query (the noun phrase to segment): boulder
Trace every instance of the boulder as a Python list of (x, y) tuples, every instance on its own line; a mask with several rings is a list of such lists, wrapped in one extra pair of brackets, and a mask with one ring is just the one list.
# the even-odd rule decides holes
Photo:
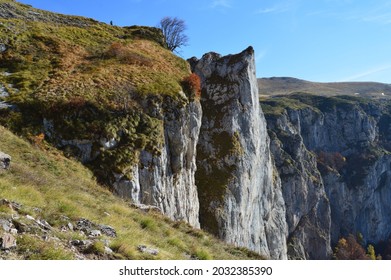
[(156, 249), (148, 248), (148, 247), (144, 245), (140, 245), (139, 244), (138, 249), (140, 252), (150, 254), (155, 256), (158, 255), (159, 251), (160, 250)]
[(12, 225), (8, 220), (0, 219), (0, 229), (2, 229), (7, 232), (9, 232), (11, 229)]
[(19, 211), (21, 209), (22, 205), (18, 203), (11, 201), (10, 201), (6, 199), (0, 199), (0, 206), (5, 206), (11, 209), (12, 210), (14, 210)]
[(3, 250), (7, 250), (16, 247), (16, 240), (14, 236), (8, 233), (4, 233), (0, 240), (0, 249)]
[(0, 151), (0, 169), (9, 169), (11, 160), (11, 156)]
[(117, 235), (116, 231), (113, 227), (105, 225), (99, 225), (99, 230), (100, 228), (101, 233), (107, 236), (115, 238)]
[(100, 230), (91, 230), (89, 233), (89, 237), (93, 237), (92, 238), (101, 236), (102, 234)]
[(5, 52), (7, 50), (7, 46), (4, 44), (0, 44), (0, 53)]

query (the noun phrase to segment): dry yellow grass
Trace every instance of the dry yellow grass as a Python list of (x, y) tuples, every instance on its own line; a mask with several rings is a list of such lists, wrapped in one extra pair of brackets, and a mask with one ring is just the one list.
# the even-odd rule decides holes
[[(110, 246), (115, 253), (113, 258), (126, 259), (187, 259), (191, 258), (210, 259), (244, 259), (261, 257), (244, 249), (239, 249), (223, 243), (207, 233), (193, 228), (182, 222), (174, 222), (157, 213), (145, 213), (130, 207), (127, 202), (117, 197), (96, 182), (91, 172), (79, 163), (66, 158), (58, 151), (43, 144), (43, 148), (38, 148), (15, 136), (5, 128), (0, 126), (0, 150), (13, 156), (10, 171), (0, 172), (0, 199), (4, 198), (22, 204), (25, 213), (47, 221), (54, 227), (51, 233), (62, 241), (59, 251), (55, 248), (57, 243), (46, 243), (33, 235), (28, 235), (18, 240), (21, 244), (13, 258), (21, 258), (48, 259), (53, 258), (66, 259), (75, 257), (66, 244), (74, 238), (84, 238), (76, 232), (61, 232), (60, 227), (65, 224), (61, 217), (66, 216), (75, 221), (81, 218), (86, 218), (97, 224), (109, 225), (117, 230), (118, 238), (110, 238)], [(145, 245), (159, 250), (159, 254), (154, 256), (139, 252), (136, 248), (140, 245)], [(6, 217), (11, 214), (8, 208), (0, 207), (0, 217)], [(97, 243), (95, 250), (99, 253), (101, 245)], [(34, 248), (34, 255), (27, 253)], [(36, 207), (41, 210), (36, 213)]]

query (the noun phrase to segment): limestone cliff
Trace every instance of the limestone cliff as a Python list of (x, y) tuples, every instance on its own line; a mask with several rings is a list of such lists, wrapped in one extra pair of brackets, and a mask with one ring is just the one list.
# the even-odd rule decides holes
[(317, 169), (316, 156), (305, 147), (300, 130), (300, 118), (298, 112), (293, 110), (288, 109), (284, 113), (277, 117), (268, 117), (268, 127), (272, 140), (271, 148), (282, 183), (282, 191), (285, 203), (286, 211), (286, 216), (289, 232), (288, 246), (290, 259), (326, 259), (331, 256), (330, 233), (330, 211), (329, 200), (326, 194), (321, 176)]
[(278, 175), (274, 172), (265, 120), (260, 109), (254, 61), (254, 52), (251, 47), (236, 55), (221, 56), (215, 53), (205, 54), (199, 61), (195, 59), (191, 60), (193, 71), (200, 76), (202, 83), (201, 103), (203, 110), (203, 116), (199, 143), (197, 147), (197, 161), (196, 184), (198, 188), (200, 204), (200, 218), (201, 226), (219, 236), (227, 242), (248, 248), (275, 259), (285, 259), (287, 249), (286, 244), (287, 228), (285, 218), (285, 209)]
[(201, 125), (201, 107), (199, 102), (191, 102), (183, 108), (176, 108), (165, 105), (164, 122), (164, 137), (163, 146), (160, 153), (157, 156), (145, 150), (140, 152), (139, 162), (133, 167), (132, 171), (133, 175), (131, 179), (123, 178), (122, 175), (117, 175), (116, 180), (113, 185), (116, 192), (121, 196), (125, 198), (132, 198), (133, 202), (137, 204), (144, 204), (156, 206), (166, 215), (175, 220), (183, 220), (188, 222), (195, 227), (199, 227), (199, 207), (197, 190), (194, 176), (196, 169), (196, 147), (198, 140), (199, 132)]
[(348, 235), (350, 233), (361, 233), (365, 241), (372, 244), (377, 244), (382, 241), (388, 240), (391, 233), (391, 203), (391, 155), (382, 155), (375, 159), (366, 168), (367, 170), (360, 183), (353, 185), (337, 172), (330, 172), (323, 176), (327, 194), (330, 199), (332, 225), (331, 230), (332, 243), (336, 243), (339, 237)]
[(135, 204), (148, 204), (158, 208), (171, 219), (187, 221), (195, 227), (199, 227), (199, 205), (194, 176), (196, 168), (196, 150), (202, 114), (200, 103), (183, 90), (182, 82), (191, 74), (187, 62), (166, 49), (162, 31), (158, 28), (138, 26), (126, 27), (113, 26), (87, 18), (57, 14), (41, 10), (9, 0), (0, 0), (0, 123), (25, 136), (38, 145), (45, 141), (61, 149), (67, 156), (77, 158), (91, 169), (99, 181), (121, 196), (131, 200)]
[[(129, 113), (124, 119), (139, 122), (135, 128), (113, 126), (113, 133), (110, 138), (108, 132), (101, 134), (100, 138), (96, 136), (82, 139), (73, 139), (68, 135), (64, 135), (64, 122), (60, 119), (50, 120), (44, 119), (45, 134), (62, 149), (69, 150), (83, 162), (91, 166), (97, 172), (98, 178), (111, 186), (116, 194), (126, 199), (130, 199), (135, 205), (144, 204), (157, 207), (164, 214), (174, 220), (184, 220), (195, 227), (199, 228), (199, 207), (197, 191), (194, 176), (196, 169), (196, 150), (201, 122), (202, 111), (199, 101), (194, 101), (182, 103), (169, 98), (163, 102), (148, 98), (141, 102), (144, 114), (133, 116)], [(151, 148), (148, 144), (139, 145), (139, 141), (147, 141), (143, 135), (139, 138), (132, 139), (124, 132), (125, 128), (135, 134), (140, 128), (146, 126), (152, 133), (149, 137), (154, 137), (153, 141), (155, 146)], [(140, 118), (150, 118), (159, 124), (158, 126), (142, 123)], [(128, 146), (132, 147), (129, 151)]]
[[(302, 232), (306, 233), (297, 239), (299, 246), (294, 247), (291, 257), (298, 257), (299, 248), (303, 248), (310, 258), (323, 258), (331, 253), (327, 243), (336, 244), (339, 238), (352, 234), (362, 233), (364, 243), (376, 244), (389, 238), (391, 232), (390, 219), (391, 179), (391, 159), (389, 149), (389, 101), (385, 99), (380, 101), (345, 96), (335, 97), (324, 97), (307, 94), (295, 94), (288, 97), (274, 97), (262, 101), (271, 134), (276, 136), (273, 152), (282, 181), (282, 186), (287, 212), (287, 218), (291, 238), (295, 233), (294, 220), (290, 216), (297, 217), (297, 212), (301, 213), (309, 204), (313, 207), (311, 213), (317, 213), (308, 216), (305, 221), (313, 225)], [(303, 243), (308, 236), (312, 237), (313, 243)], [(315, 244), (323, 244), (321, 248), (316, 248)], [(289, 179), (284, 180), (287, 174)]]
[[(265, 97), (260, 108), (253, 51), (251, 47), (236, 55), (221, 56), (215, 53), (207, 53), (199, 60), (189, 60), (193, 71), (200, 76), (202, 84), (201, 101), (198, 94), (186, 92), (185, 81), (192, 77), (188, 63), (166, 49), (162, 32), (154, 27), (118, 27), (79, 17), (66, 16), (35, 9), (11, 0), (0, 0), (0, 124), (28, 139), (36, 146), (45, 150), (50, 144), (61, 149), (66, 156), (77, 158), (92, 170), (98, 181), (120, 196), (139, 206), (157, 208), (172, 220), (183, 220), (197, 228), (202, 227), (230, 243), (245, 247), (272, 259), (323, 259), (332, 257), (331, 249), (341, 236), (362, 233), (364, 243), (376, 244), (391, 237), (391, 101), (385, 96), (371, 91), (390, 87), (365, 83), (367, 94), (356, 95), (359, 91), (350, 91), (351, 96), (340, 96), (340, 91), (332, 93), (333, 97), (305, 94)], [(10, 157), (0, 152), (0, 169), (9, 168), (11, 172), (2, 171), (6, 176), (23, 171), (19, 160), (10, 166)], [(298, 83), (289, 78), (279, 82), (274, 78), (269, 81), (283, 86), (263, 94), (292, 93), (286, 86)], [(334, 84), (321, 94), (328, 95), (336, 88)], [(308, 92), (309, 84), (300, 82)], [(346, 90), (347, 83), (338, 89)], [(320, 88), (312, 84), (311, 89)]]

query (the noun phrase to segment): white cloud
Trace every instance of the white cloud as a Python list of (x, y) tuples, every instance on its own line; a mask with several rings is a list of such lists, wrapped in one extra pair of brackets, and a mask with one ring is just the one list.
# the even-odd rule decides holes
[(384, 24), (390, 24), (391, 22), (391, 13), (387, 12), (389, 13), (377, 14), (373, 14), (365, 15), (357, 18), (360, 19), (362, 21), (366, 22), (370, 22)]
[(375, 74), (391, 69), (391, 65), (383, 65), (381, 66), (375, 67), (355, 74), (351, 76), (347, 77), (340, 81), (353, 81), (370, 76), (371, 75)]
[(298, 0), (284, 0), (286, 1), (281, 1), (278, 3), (272, 6), (268, 7), (264, 7), (254, 12), (257, 14), (274, 14), (287, 12), (293, 10), (299, 5), (300, 1)]
[[(369, 8), (364, 5), (360, 6), (354, 5), (353, 1), (349, 1), (347, 0), (343, 1), (341, 0), (338, 4), (330, 5), (328, 9), (319, 11), (314, 11), (307, 14), (313, 16), (319, 16), (335, 18), (342, 20), (348, 20), (380, 24), (391, 24), (391, 1), (384, 2), (380, 4), (376, 3)], [(332, 2), (335, 0), (325, 0), (325, 2)]]
[(265, 8), (257, 10), (256, 13), (257, 14), (264, 14), (277, 13), (281, 13), (285, 12), (289, 10), (289, 7), (287, 6), (275, 6), (273, 7)]
[(212, 4), (211, 5), (212, 8), (222, 7), (223, 8), (230, 8), (232, 7), (231, 0), (213, 0)]

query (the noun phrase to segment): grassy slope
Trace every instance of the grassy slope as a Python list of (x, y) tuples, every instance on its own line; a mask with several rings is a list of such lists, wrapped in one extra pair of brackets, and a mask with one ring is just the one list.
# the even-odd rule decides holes
[[(159, 141), (156, 135), (161, 129), (162, 122), (146, 114), (140, 105), (149, 98), (163, 103), (166, 98), (176, 106), (189, 101), (181, 92), (181, 82), (190, 72), (186, 62), (162, 47), (161, 36), (155, 29), (146, 27), (122, 28), (100, 23), (90, 19), (60, 15), (40, 10), (9, 0), (0, 0), (0, 43), (7, 49), (0, 53), (0, 83), (10, 95), (5, 101), (16, 105), (20, 110), (0, 110), (0, 120), (3, 125), (34, 141), (36, 145), (32, 146), (14, 135), (7, 129), (0, 126), (0, 150), (13, 156), (11, 170), (0, 173), (0, 197), (23, 204), (22, 213), (17, 213), (4, 206), (0, 206), (0, 218), (9, 218), (13, 215), (20, 215), (23, 222), (28, 223), (25, 214), (48, 221), (54, 228), (49, 234), (53, 240), (49, 242), (43, 241), (40, 234), (27, 234), (18, 237), (18, 247), (9, 255), (0, 256), (8, 258), (43, 258), (52, 259), (77, 258), (76, 254), (69, 244), (70, 240), (87, 238), (74, 231), (60, 232), (65, 222), (61, 216), (67, 216), (73, 223), (80, 218), (86, 218), (98, 224), (110, 225), (117, 230), (118, 237), (109, 241), (115, 258), (138, 259), (150, 258), (167, 259), (197, 258), (202, 259), (238, 259), (258, 256), (243, 250), (230, 247), (201, 231), (193, 229), (185, 224), (173, 222), (156, 213), (144, 213), (129, 207), (127, 203), (114, 196), (106, 189), (97, 184), (91, 172), (80, 164), (65, 157), (40, 138), (42, 130), (42, 119), (46, 114), (56, 119), (64, 135), (68, 131), (84, 133), (86, 138), (99, 137), (93, 134), (109, 127), (109, 121), (114, 123), (115, 130), (121, 130), (123, 125), (129, 131), (137, 130), (133, 135), (138, 142)], [(160, 252), (156, 257), (137, 251), (137, 246), (142, 244), (152, 248), (158, 248)], [(88, 258), (107, 258), (101, 251), (101, 245), (97, 245), (96, 252)], [(137, 147), (125, 151), (132, 153), (143, 147)], [(146, 132), (138, 128), (140, 122)]]
[[(118, 238), (109, 238), (111, 248), (115, 251), (114, 258), (137, 259), (186, 259), (190, 258), (211, 259), (227, 259), (260, 258), (244, 249), (238, 249), (223, 243), (203, 231), (194, 229), (184, 223), (178, 222), (173, 222), (157, 213), (145, 213), (130, 207), (128, 203), (116, 197), (104, 188), (97, 184), (90, 171), (77, 162), (66, 158), (58, 151), (43, 144), (39, 147), (33, 146), (14, 135), (5, 128), (0, 126), (0, 151), (6, 152), (12, 156), (11, 170), (0, 172), (0, 199), (4, 198), (22, 204), (23, 213), (48, 221), (53, 227), (49, 235), (60, 239), (61, 246), (48, 242), (43, 241), (39, 235), (25, 234), (18, 238), (18, 247), (10, 258), (61, 258), (76, 258), (68, 244), (70, 240), (87, 238), (73, 231), (65, 232), (60, 231), (61, 226), (67, 223), (61, 218), (67, 215), (72, 223), (81, 218), (89, 219), (95, 223), (109, 225), (115, 228), (118, 234)], [(159, 249), (159, 255), (153, 256), (137, 251), (137, 245), (145, 245), (149, 247)], [(0, 218), (8, 218), (14, 213), (5, 207), (0, 207)], [(97, 251), (96, 253), (88, 258), (106, 258)]]
[[(285, 95), (297, 92), (315, 93), (319, 95), (325, 96), (348, 95), (358, 95), (363, 97), (380, 98), (389, 98), (391, 95), (391, 85), (387, 84), (371, 82), (344, 82), (320, 83), (307, 81), (294, 78), (282, 77), (276, 77), (272, 78), (262, 78), (258, 79), (258, 83), (260, 94), (265, 96), (274, 95)], [(385, 93), (384, 97), (381, 93)]]
[[(0, 75), (0, 81), (6, 85), (11, 84), (18, 90), (7, 87), (10, 92), (22, 99), (29, 95), (42, 101), (68, 98), (81, 95), (85, 98), (109, 104), (116, 101), (113, 94), (131, 86), (139, 93), (176, 95), (181, 89), (179, 83), (189, 73), (189, 69), (185, 61), (177, 57), (160, 45), (162, 39), (156, 30), (140, 28), (136, 29), (115, 27), (88, 19), (59, 15), (36, 9), (7, 0), (0, 0), (0, 5), (10, 4), (17, 13), (18, 17), (0, 18), (0, 43), (7, 45), (7, 50), (1, 54), (0, 70), (11, 73), (9, 76)], [(150, 35), (151, 40), (142, 39), (137, 34)], [(33, 14), (37, 14), (36, 18), (29, 18)]]
[(326, 96), (315, 94), (299, 92), (286, 95), (262, 96), (260, 98), (261, 105), (264, 113), (271, 116), (278, 116), (288, 109), (295, 110), (310, 109), (316, 112), (333, 112), (336, 108), (348, 110), (355, 106), (363, 108), (367, 107), (370, 103), (381, 107), (380, 104), (388, 104), (389, 100), (384, 100), (380, 101), (366, 97), (362, 97), (347, 95)]
[[(157, 155), (161, 147), (163, 125), (162, 116), (156, 116), (154, 108), (161, 108), (165, 103), (179, 108), (190, 101), (182, 91), (181, 83), (190, 73), (188, 63), (165, 48), (161, 32), (157, 28), (141, 27), (117, 27), (80, 17), (62, 15), (40, 10), (8, 0), (0, 0), (0, 44), (7, 49), (0, 53), (0, 84), (11, 96), (3, 98), (8, 102), (17, 106), (18, 110), (0, 110), (0, 124), (21, 135), (32, 138), (43, 133), (43, 119), (52, 120), (56, 134), (50, 140), (46, 134), (45, 138), (55, 144), (61, 139), (71, 140), (81, 139), (93, 142), (99, 139), (121, 138), (125, 139), (114, 149), (102, 152), (97, 160), (90, 164), (92, 168), (110, 171), (100, 177), (107, 178), (111, 176), (111, 169), (116, 168), (117, 173), (131, 174), (130, 169), (138, 160), (137, 154), (143, 149)], [(100, 148), (94, 145), (94, 151)]]

